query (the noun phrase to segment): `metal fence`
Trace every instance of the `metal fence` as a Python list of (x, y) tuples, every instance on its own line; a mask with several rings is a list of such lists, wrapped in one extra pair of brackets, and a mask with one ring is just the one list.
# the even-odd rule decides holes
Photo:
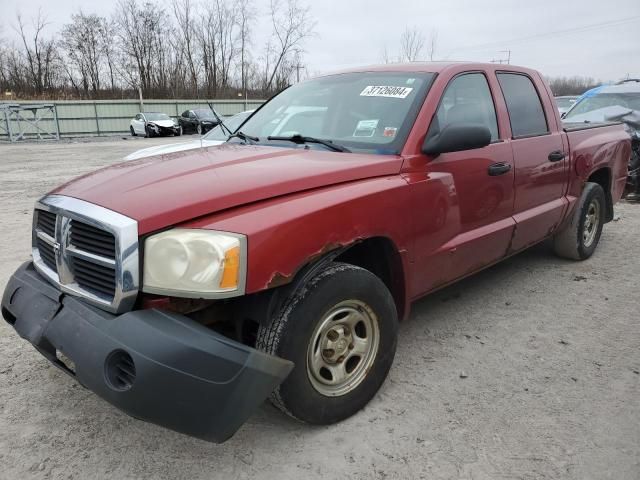
[(263, 100), (240, 100), (216, 100), (212, 101), (202, 100), (144, 100), (143, 105), (137, 100), (67, 101), (52, 102), (53, 110), (51, 115), (35, 120), (38, 110), (28, 107), (42, 104), (42, 102), (26, 102), (12, 103), (13, 108), (18, 105), (24, 113), (20, 115), (0, 115), (0, 140), (10, 141), (12, 137), (11, 132), (22, 132), (18, 139), (42, 139), (41, 131), (59, 132), (59, 137), (99, 136), (129, 134), (130, 120), (139, 112), (161, 112), (175, 118), (186, 110), (198, 108), (207, 108), (209, 102), (220, 116), (228, 116), (247, 110), (255, 109), (262, 104)]

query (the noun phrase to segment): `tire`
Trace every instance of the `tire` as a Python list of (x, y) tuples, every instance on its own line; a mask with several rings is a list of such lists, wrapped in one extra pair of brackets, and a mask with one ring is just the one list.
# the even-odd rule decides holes
[(134, 128), (131, 126), (130, 125), (130, 130), (131, 136), (135, 137), (136, 135)]
[(196, 131), (198, 135), (202, 135), (203, 131), (203, 128), (201, 124), (198, 124), (196, 128)]
[(585, 260), (593, 254), (598, 245), (605, 219), (607, 206), (604, 190), (598, 183), (587, 182), (570, 221), (553, 239), (554, 252), (561, 257), (577, 260)]
[[(398, 324), (396, 307), (389, 291), (380, 279), (365, 269), (348, 264), (333, 262), (322, 268), (289, 296), (280, 312), (268, 324), (258, 327), (257, 348), (267, 353), (291, 360), (296, 365), (290, 375), (272, 394), (271, 401), (285, 413), (299, 420), (312, 424), (331, 424), (349, 417), (364, 407), (374, 396), (384, 381), (392, 364), (396, 348)], [(334, 372), (345, 372), (346, 378), (340, 383)], [(331, 358), (325, 358), (325, 354), (330, 354)]]

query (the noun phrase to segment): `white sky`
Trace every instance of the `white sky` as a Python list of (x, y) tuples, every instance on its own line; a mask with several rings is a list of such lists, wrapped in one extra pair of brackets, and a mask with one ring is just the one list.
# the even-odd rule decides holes
[[(385, 45), (391, 55), (398, 50), (401, 33), (406, 26), (421, 28), (427, 38), (434, 27), (438, 32), (436, 59), (489, 61), (507, 56), (500, 50), (511, 49), (511, 63), (536, 68), (546, 75), (577, 75), (593, 77), (604, 81), (615, 80), (625, 76), (640, 77), (640, 0), (475, 0), (392, 0), (307, 0), (317, 22), (316, 29), (317, 35), (307, 41), (305, 59), (310, 73), (381, 62)], [(115, 7), (115, 1), (77, 0), (0, 0), (0, 36), (10, 40), (14, 38), (15, 13), (19, 11), (26, 17), (36, 14), (40, 6), (51, 23), (50, 31), (55, 32), (68, 21), (70, 14), (81, 8), (87, 13), (110, 14)], [(267, 13), (268, 0), (254, 0), (258, 15), (253, 41), (256, 48), (263, 45), (269, 32)], [(168, 0), (155, 0), (168, 5)]]

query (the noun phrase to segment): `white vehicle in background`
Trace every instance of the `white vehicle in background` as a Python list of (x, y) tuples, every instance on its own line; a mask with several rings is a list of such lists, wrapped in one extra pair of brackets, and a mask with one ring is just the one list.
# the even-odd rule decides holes
[(218, 125), (212, 129), (206, 134), (198, 139), (185, 142), (161, 145), (145, 148), (134, 152), (125, 157), (125, 160), (135, 160), (152, 156), (209, 147), (219, 145), (225, 142), (229, 135), (229, 131), (235, 132), (246, 119), (252, 114), (254, 110), (249, 110), (237, 114), (225, 120), (224, 125), (228, 130), (225, 129), (222, 125)]
[(182, 131), (178, 124), (167, 115), (159, 112), (141, 112), (134, 117), (130, 123), (130, 131), (132, 136), (142, 135), (148, 137), (166, 135), (172, 135), (177, 136), (181, 135)]
[(561, 115), (567, 112), (576, 102), (579, 97), (577, 96), (559, 96), (554, 98), (555, 99), (560, 116)]
[[(224, 121), (224, 126), (219, 125), (197, 140), (186, 142), (155, 146), (139, 150), (127, 156), (124, 160), (133, 160), (158, 155), (209, 147), (219, 145), (227, 141), (230, 132), (235, 133), (244, 122), (255, 110), (251, 110), (239, 113)], [(282, 135), (289, 136), (299, 133), (303, 126), (315, 135), (321, 135), (320, 130), (323, 112), (326, 107), (304, 106), (290, 106), (277, 113), (272, 123), (278, 125), (273, 131), (273, 135)]]

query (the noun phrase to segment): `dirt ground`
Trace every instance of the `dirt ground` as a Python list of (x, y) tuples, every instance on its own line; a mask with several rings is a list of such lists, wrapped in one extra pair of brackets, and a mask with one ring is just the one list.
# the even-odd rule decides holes
[[(128, 417), (77, 384), (46, 361), (5, 323), (0, 321), (0, 479), (37, 478), (237, 479), (260, 478), (445, 479), (640, 479), (640, 205), (622, 204), (616, 209), (620, 219), (607, 225), (595, 256), (583, 263), (560, 260), (550, 253), (548, 245), (541, 245), (416, 303), (410, 319), (401, 325), (398, 352), (390, 376), (375, 399), (361, 413), (335, 426), (319, 428), (298, 424), (266, 403), (229, 442), (221, 445), (208, 444)], [(30, 252), (30, 225), (33, 202), (48, 190), (74, 176), (114, 162), (132, 150), (174, 139), (116, 139), (95, 142), (0, 145), (0, 289)]]

